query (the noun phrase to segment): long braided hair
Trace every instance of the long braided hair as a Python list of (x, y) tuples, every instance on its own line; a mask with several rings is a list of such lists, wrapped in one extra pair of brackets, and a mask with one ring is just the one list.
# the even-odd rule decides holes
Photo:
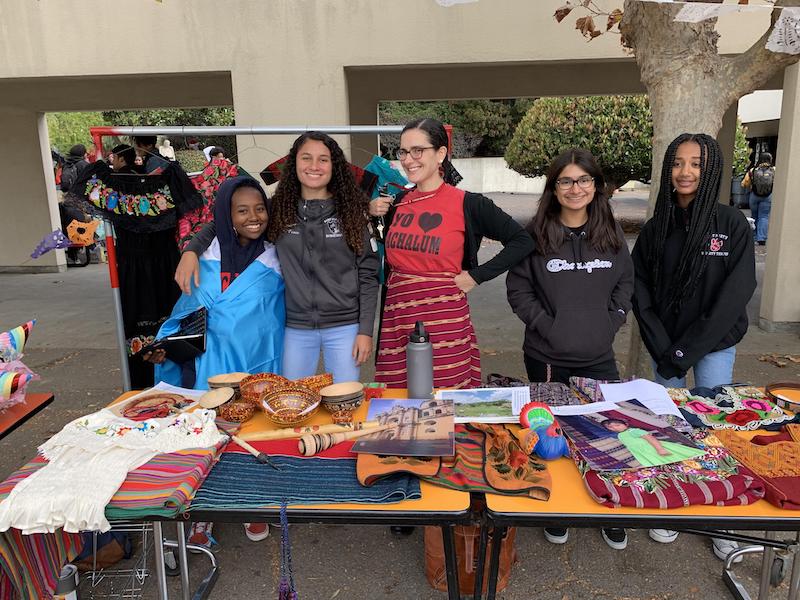
[(655, 234), (655, 240), (647, 257), (649, 270), (652, 275), (657, 298), (660, 294), (662, 285), (663, 252), (666, 240), (675, 221), (676, 199), (672, 184), (672, 171), (678, 148), (682, 143), (695, 142), (700, 146), (700, 176), (697, 191), (690, 208), (690, 216), (687, 237), (683, 245), (675, 275), (671, 282), (664, 282), (670, 287), (666, 308), (675, 312), (679, 311), (683, 303), (696, 290), (707, 265), (708, 256), (704, 249), (711, 232), (712, 223), (717, 213), (720, 184), (723, 167), (722, 155), (718, 142), (710, 135), (684, 133), (675, 138), (669, 145), (666, 151), (662, 168), (660, 185), (653, 218)]
[(357, 185), (354, 176), (341, 148), (333, 138), (322, 132), (311, 131), (303, 134), (296, 139), (292, 146), (270, 206), (270, 218), (267, 230), (267, 239), (273, 243), (297, 223), (297, 204), (301, 197), (301, 185), (297, 175), (297, 156), (301, 147), (309, 140), (321, 141), (330, 151), (332, 168), (331, 179), (327, 186), (327, 190), (335, 200), (336, 211), (347, 246), (358, 256), (363, 251), (364, 233), (368, 223), (367, 215), (369, 200), (366, 195)]

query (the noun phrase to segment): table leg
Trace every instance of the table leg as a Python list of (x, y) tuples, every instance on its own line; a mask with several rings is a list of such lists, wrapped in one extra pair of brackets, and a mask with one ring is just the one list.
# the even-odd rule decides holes
[(188, 560), (185, 530), (185, 525), (183, 521), (176, 521), (178, 552), (178, 558), (179, 562), (182, 596), (183, 600), (190, 600), (191, 596), (189, 585), (189, 577)]
[(453, 525), (441, 525), (442, 532), (448, 594), (449, 600), (460, 600), (460, 593), (458, 581), (458, 570), (453, 529)]
[[(774, 550), (770, 545), (765, 545), (762, 558), (762, 562), (761, 577), (758, 596), (758, 600), (768, 600), (770, 583), (770, 578), (772, 563), (774, 559)], [(773, 531), (767, 531), (765, 534), (765, 539), (770, 540), (776, 539), (776, 533)]]
[[(791, 575), (790, 579), (788, 600), (800, 600), (800, 552), (796, 550), (793, 554)], [(799, 531), (796, 537), (796, 542), (800, 544), (800, 533)]]
[(500, 557), (502, 542), (506, 535), (507, 527), (494, 527), (493, 532), (493, 538), (492, 549), (490, 558), (489, 577), (487, 589), (487, 600), (495, 600), (496, 591), (498, 580)]
[(167, 586), (166, 573), (164, 561), (164, 553), (162, 525), (161, 521), (153, 521), (153, 528), (154, 542), (155, 558), (154, 556), (155, 563), (156, 581), (158, 588), (160, 600), (169, 600)]
[(473, 592), (473, 600), (481, 600), (483, 589), (483, 583), (485, 567), (486, 553), (486, 549), (488, 541), (489, 527), (487, 523), (481, 523), (480, 526), (481, 536), (480, 534), (477, 562), (477, 568)]

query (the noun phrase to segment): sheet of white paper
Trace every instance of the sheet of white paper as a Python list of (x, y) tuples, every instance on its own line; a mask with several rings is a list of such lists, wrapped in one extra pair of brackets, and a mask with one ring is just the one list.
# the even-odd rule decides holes
[(552, 406), (549, 408), (555, 416), (572, 416), (599, 412), (616, 409), (618, 403), (607, 401), (576, 405)]
[(654, 382), (643, 379), (636, 379), (629, 382), (614, 384), (599, 384), (604, 400), (612, 402), (619, 402), (629, 400), (637, 400), (656, 414), (671, 414), (682, 418), (680, 411), (671, 399), (664, 387)]
[(205, 394), (207, 390), (197, 390), (179, 387), (161, 381), (148, 391), (155, 390), (178, 394), (188, 398), (197, 400), (204, 394)]

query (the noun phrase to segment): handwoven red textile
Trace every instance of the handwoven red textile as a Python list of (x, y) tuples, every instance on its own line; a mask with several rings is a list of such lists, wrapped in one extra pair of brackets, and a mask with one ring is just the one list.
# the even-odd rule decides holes
[(407, 388), (406, 359), (406, 346), (417, 321), (423, 321), (433, 347), (434, 388), (472, 388), (481, 386), (480, 354), (470, 314), (466, 295), (455, 284), (452, 277), (440, 276), (412, 275), (394, 271), (390, 275), (381, 328), (375, 379), (390, 388)]

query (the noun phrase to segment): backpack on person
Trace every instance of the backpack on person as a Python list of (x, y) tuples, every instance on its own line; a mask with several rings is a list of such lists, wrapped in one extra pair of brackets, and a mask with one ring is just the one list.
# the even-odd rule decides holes
[(61, 175), (60, 188), (62, 192), (68, 192), (75, 183), (77, 181), (80, 168), (80, 162), (66, 162), (62, 168)]
[(758, 167), (753, 170), (752, 177), (752, 189), (755, 194), (763, 197), (768, 196), (772, 193), (774, 178), (774, 169), (771, 167)]

